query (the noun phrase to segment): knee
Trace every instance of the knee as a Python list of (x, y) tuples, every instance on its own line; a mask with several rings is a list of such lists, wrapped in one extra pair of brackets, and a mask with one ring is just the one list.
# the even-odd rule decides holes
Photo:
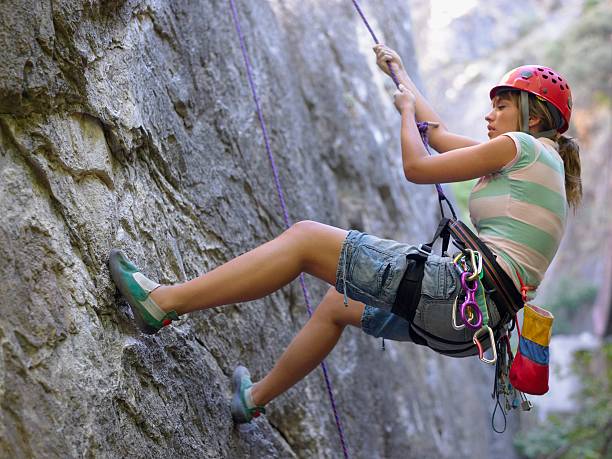
[(337, 326), (343, 327), (346, 325), (346, 321), (343, 316), (346, 312), (346, 308), (343, 303), (343, 297), (336, 292), (333, 288), (330, 288), (328, 292), (323, 299), (313, 314), (313, 319), (331, 323)]
[(295, 223), (287, 230), (283, 234), (283, 236), (287, 237), (300, 245), (298, 246), (305, 250), (306, 255), (312, 250), (312, 243), (318, 240), (316, 235), (323, 225), (317, 222), (308, 220), (304, 220)]
[(304, 220), (295, 223), (285, 232), (290, 233), (299, 236), (305, 236), (307, 237), (315, 233), (322, 225), (322, 224), (315, 221), (308, 220)]
[(316, 309), (313, 315), (313, 319), (320, 322), (330, 323), (336, 325), (341, 325), (333, 306), (323, 301)]

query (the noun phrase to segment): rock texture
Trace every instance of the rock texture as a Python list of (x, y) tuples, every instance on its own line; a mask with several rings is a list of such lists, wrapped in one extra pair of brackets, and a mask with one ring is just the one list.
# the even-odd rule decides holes
[[(39, 457), (341, 457), (340, 446), (319, 370), (272, 404), (268, 416), (240, 429), (232, 424), (228, 408), (229, 376), (237, 363), (246, 363), (257, 378), (262, 377), (307, 318), (300, 289), (293, 284), (263, 300), (194, 314), (150, 338), (139, 334), (110, 280), (106, 260), (110, 247), (122, 247), (152, 277), (167, 284), (191, 278), (281, 233), (283, 224), (227, 1), (5, 1), (0, 4), (0, 296), (0, 457)], [(399, 124), (388, 94), (391, 86), (375, 68), (370, 41), (349, 1), (238, 1), (238, 7), (292, 220), (311, 219), (415, 242), (424, 241), (436, 224), (436, 202), (432, 187), (410, 185), (402, 178), (398, 139)], [(447, 360), (414, 345), (390, 343), (382, 353), (378, 342), (357, 330), (347, 330), (328, 362), (352, 458), (393, 458), (490, 457), (489, 384), (493, 379), (475, 360)], [(416, 68), (407, 3), (383, 1), (363, 5), (382, 40), (395, 43), (409, 67)], [(315, 303), (326, 289), (319, 281), (307, 279)]]

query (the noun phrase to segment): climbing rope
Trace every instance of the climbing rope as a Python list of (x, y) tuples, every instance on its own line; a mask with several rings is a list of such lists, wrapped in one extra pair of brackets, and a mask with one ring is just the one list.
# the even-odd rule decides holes
[[(285, 226), (288, 229), (291, 225), (286, 203), (284, 197), (283, 189), (280, 182), (279, 175), (271, 148), (267, 130), (254, 81), (251, 63), (246, 48), (245, 40), (240, 25), (238, 14), (234, 0), (229, 0), (234, 24), (239, 40), (241, 49), (245, 64), (248, 79), (255, 105), (264, 140), (266, 152), (267, 152), (273, 174), (277, 192), (283, 215)], [(344, 433), (333, 394), (332, 387), (327, 368), (324, 360), (321, 365), (328, 394), (340, 440), (345, 459), (349, 458), (348, 448), (344, 437)], [(299, 278), (309, 317), (312, 317), (312, 309), (309, 294), (305, 282), (304, 275), (301, 273)]]
[[(435, 184), (436, 190), (437, 191), (441, 215), (444, 216), (444, 211), (442, 201), (446, 201), (449, 208), (454, 219), (457, 219), (455, 211), (451, 203), (446, 196), (440, 184)], [(428, 132), (429, 122), (418, 122), (417, 125), (422, 140), (429, 155), (431, 155), (428, 139)], [(352, 0), (352, 2), (376, 44), (380, 44), (378, 39), (358, 3), (357, 0)], [(391, 66), (389, 66), (390, 75), (397, 88), (399, 89), (400, 83), (398, 78)]]

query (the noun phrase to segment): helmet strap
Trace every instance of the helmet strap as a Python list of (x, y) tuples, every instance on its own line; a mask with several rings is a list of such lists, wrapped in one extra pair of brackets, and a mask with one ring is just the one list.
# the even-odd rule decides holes
[[(531, 134), (529, 127), (529, 106), (528, 93), (525, 91), (520, 91), (520, 108), (522, 116), (522, 124), (520, 128), (522, 132), (532, 135), (537, 138), (541, 137), (545, 137), (555, 141), (558, 133), (557, 129), (550, 130), (538, 132)], [(553, 111), (553, 116), (556, 122), (557, 120)]]
[(541, 137), (545, 137), (555, 141), (557, 140), (558, 131), (556, 129), (552, 129), (552, 130), (538, 132), (533, 134), (533, 136), (537, 138)]
[(520, 126), (521, 132), (525, 133), (530, 134), (529, 127), (529, 108), (528, 93), (525, 91), (520, 91), (520, 105), (522, 117), (522, 125)]

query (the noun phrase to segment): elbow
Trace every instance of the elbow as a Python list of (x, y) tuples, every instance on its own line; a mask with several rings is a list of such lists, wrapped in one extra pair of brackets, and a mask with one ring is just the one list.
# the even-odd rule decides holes
[(423, 180), (422, 174), (419, 174), (418, 170), (416, 168), (405, 165), (404, 166), (404, 175), (407, 180), (413, 183), (418, 184), (424, 184), (428, 183), (427, 181)]

